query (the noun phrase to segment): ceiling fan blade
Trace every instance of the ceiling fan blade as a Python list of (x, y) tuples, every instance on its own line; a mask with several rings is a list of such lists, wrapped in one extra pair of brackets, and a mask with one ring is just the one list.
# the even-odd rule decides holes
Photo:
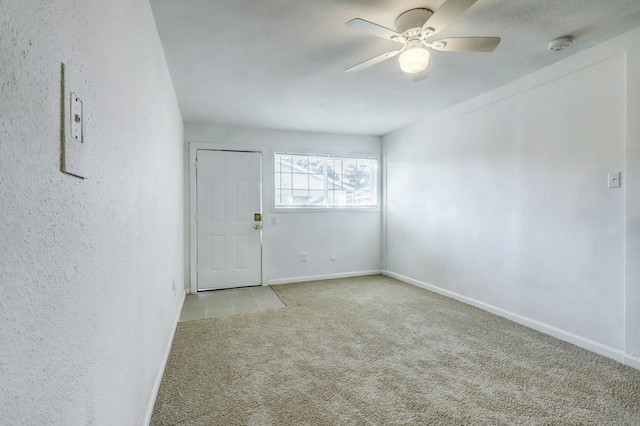
[(393, 57), (400, 53), (405, 49), (398, 49), (400, 50), (392, 51), (388, 52), (369, 59), (365, 61), (346, 69), (345, 68), (345, 72), (353, 72), (362, 70), (383, 61)]
[(428, 71), (426, 69), (422, 71), (414, 74), (412, 76), (412, 81), (414, 82), (418, 82), (427, 78), (429, 75)]
[(422, 33), (424, 36), (428, 32), (428, 37), (441, 31), (455, 20), (474, 4), (478, 0), (447, 0), (441, 7), (436, 10), (423, 26)]
[(403, 43), (407, 40), (400, 34), (390, 29), (359, 18), (356, 18), (349, 21), (345, 24), (347, 27), (361, 31), (389, 40), (401, 43)]
[(476, 52), (492, 52), (499, 44), (502, 38), (498, 37), (464, 37), (460, 38), (449, 38), (436, 41), (431, 43), (430, 46), (434, 49), (441, 51)]

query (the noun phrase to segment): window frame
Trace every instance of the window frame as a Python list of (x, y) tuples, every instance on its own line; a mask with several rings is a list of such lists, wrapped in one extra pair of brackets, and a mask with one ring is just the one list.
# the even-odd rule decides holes
[[(380, 187), (381, 175), (381, 159), (379, 154), (369, 153), (335, 153), (303, 151), (277, 150), (272, 150), (271, 161), (271, 204), (271, 209), (272, 213), (281, 212), (375, 212), (380, 211), (381, 199)], [(315, 207), (311, 205), (276, 205), (276, 159), (278, 155), (284, 155), (312, 157), (319, 157), (327, 160), (334, 159), (373, 160), (375, 163), (375, 175), (372, 180), (373, 187), (371, 193), (375, 198), (375, 205), (332, 205), (328, 204)], [(329, 189), (327, 185), (327, 171), (325, 167), (324, 173), (325, 185), (324, 191), (327, 202)]]

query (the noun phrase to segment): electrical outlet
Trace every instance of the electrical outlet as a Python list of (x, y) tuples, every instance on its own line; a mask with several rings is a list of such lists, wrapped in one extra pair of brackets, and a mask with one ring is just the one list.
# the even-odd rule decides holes
[(332, 261), (336, 260), (336, 253), (332, 251), (331, 250), (329, 258), (330, 258), (331, 262)]
[(301, 261), (303, 262), (307, 262), (307, 253), (302, 253), (301, 256)]

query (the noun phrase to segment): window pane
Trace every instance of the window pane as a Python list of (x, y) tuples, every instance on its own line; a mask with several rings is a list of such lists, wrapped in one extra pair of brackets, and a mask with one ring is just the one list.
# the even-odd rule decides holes
[(345, 191), (344, 197), (341, 201), (347, 205), (360, 206), (371, 206), (377, 204), (377, 194), (375, 184), (375, 173), (377, 168), (377, 164), (376, 160), (370, 159), (345, 159), (343, 162), (343, 173), (340, 180), (343, 182)]
[(362, 158), (340, 158), (329, 156), (314, 156), (282, 154), (276, 153), (274, 170), (275, 178), (275, 206), (300, 206), (315, 207), (348, 206), (377, 206), (377, 160)]
[(275, 192), (276, 196), (275, 203), (276, 206), (303, 206), (314, 205), (318, 203), (324, 204), (324, 190), (325, 186), (324, 175), (324, 158), (320, 158), (297, 155), (289, 155), (275, 154)]

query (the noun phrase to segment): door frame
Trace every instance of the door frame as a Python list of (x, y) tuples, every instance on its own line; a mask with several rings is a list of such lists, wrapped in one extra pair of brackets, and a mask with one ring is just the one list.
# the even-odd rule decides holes
[[(261, 167), (262, 171), (261, 178), (260, 193), (262, 209), (264, 210), (264, 196), (263, 190), (264, 172), (264, 149), (256, 146), (217, 143), (197, 142), (189, 142), (189, 217), (190, 239), (189, 246), (190, 278), (190, 294), (197, 294), (197, 273), (196, 269), (197, 261), (197, 225), (196, 221), (197, 205), (196, 180), (196, 158), (198, 150), (221, 151), (256, 153), (261, 154)], [(261, 256), (261, 285), (264, 286), (267, 280), (264, 265), (264, 255), (263, 251), (264, 243), (264, 227), (262, 233)], [(262, 213), (264, 218), (264, 211)]]

